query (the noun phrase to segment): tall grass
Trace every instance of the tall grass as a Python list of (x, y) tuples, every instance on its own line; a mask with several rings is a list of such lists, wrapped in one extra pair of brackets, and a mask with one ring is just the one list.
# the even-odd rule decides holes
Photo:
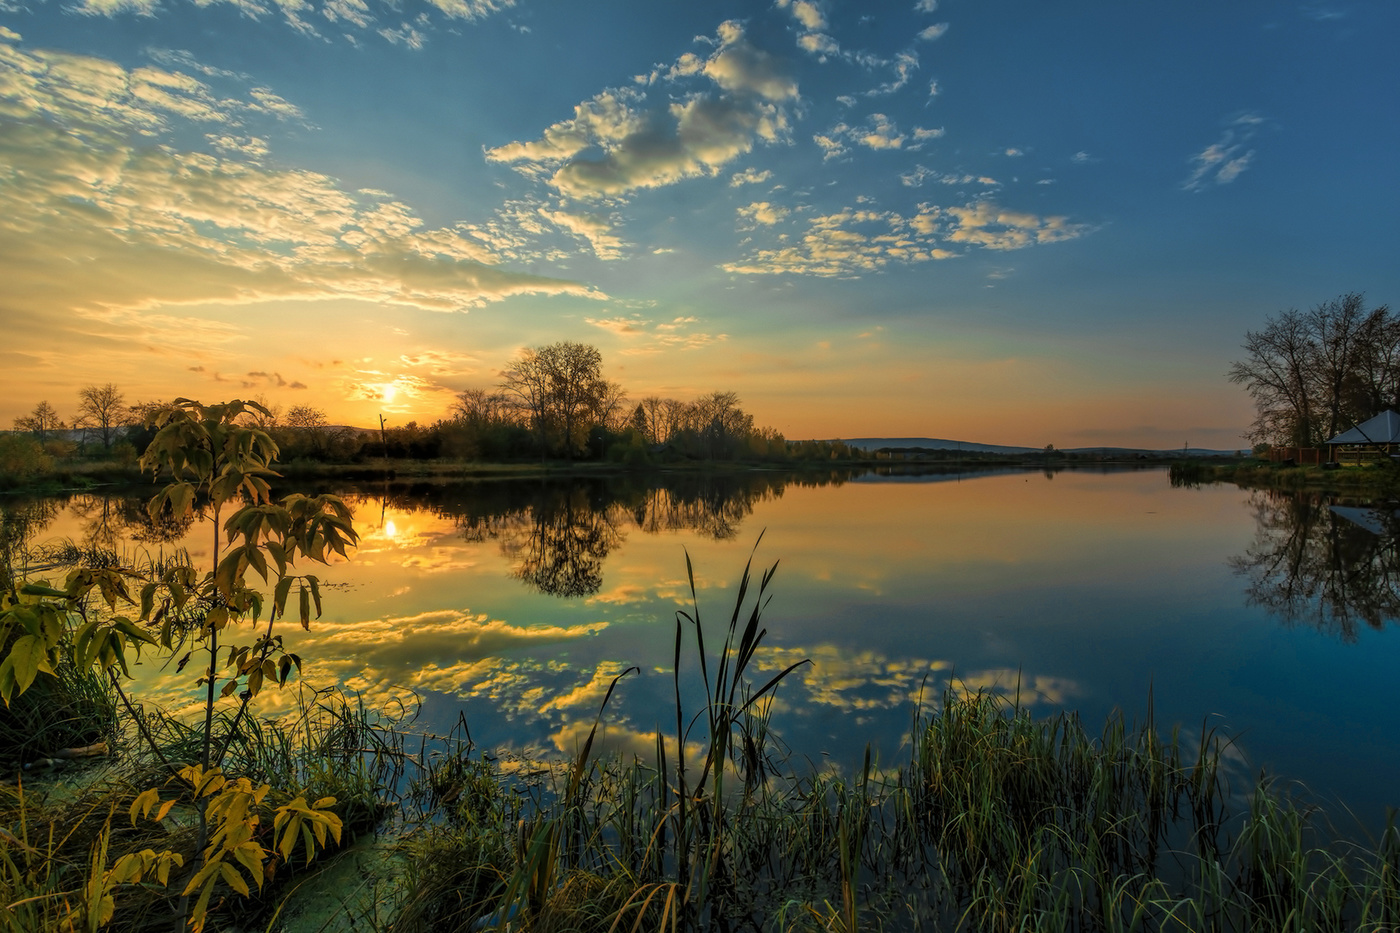
[[(785, 930), (1114, 931), (1393, 930), (1400, 915), (1400, 834), (1393, 822), (1373, 845), (1345, 842), (1318, 812), (1263, 780), (1232, 795), (1221, 768), (1229, 743), (1208, 729), (1186, 744), (1176, 730), (1163, 737), (1150, 722), (1134, 727), (1115, 714), (1092, 734), (1072, 712), (1037, 719), (1011, 699), (949, 690), (938, 707), (915, 721), (908, 761), (883, 769), (869, 752), (850, 776), (767, 770), (759, 781), (750, 765), (763, 746), (732, 753), (767, 732), (733, 723), (733, 740), (713, 736), (699, 763), (685, 761), (664, 738), (653, 761), (592, 760), (585, 750), (562, 770), (532, 786), (504, 776), (468, 745), (426, 763), (424, 786), (434, 788), (423, 830), (408, 843), (415, 884), (409, 906), (389, 929), (399, 933), (424, 930)], [(726, 710), (701, 709), (690, 720), (725, 727)], [(718, 694), (710, 677), (707, 705), (730, 703), (728, 686)], [(730, 710), (743, 709), (741, 684)]]

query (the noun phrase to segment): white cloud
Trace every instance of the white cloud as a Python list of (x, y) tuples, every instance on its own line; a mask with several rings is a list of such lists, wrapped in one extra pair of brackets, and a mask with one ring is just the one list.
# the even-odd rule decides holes
[(921, 40), (930, 41), (939, 39), (949, 30), (949, 24), (945, 22), (932, 25), (925, 28), (918, 33), (918, 38)]
[(931, 13), (936, 12), (938, 5), (938, 0), (917, 0), (914, 9), (919, 12)]
[(736, 209), (740, 219), (747, 222), (750, 228), (755, 225), (773, 226), (781, 222), (791, 212), (786, 208), (764, 201), (762, 202), (754, 202)]
[(897, 213), (852, 208), (812, 218), (799, 241), (754, 250), (746, 259), (726, 264), (723, 268), (735, 274), (792, 274), (831, 277), (854, 277), (890, 266), (954, 258), (973, 248), (1005, 251), (1069, 240), (1091, 233), (1091, 227), (1057, 216), (1044, 216), (1004, 209), (985, 200), (947, 208), (923, 203), (915, 215), (907, 217)]
[(789, 9), (795, 19), (807, 30), (814, 31), (825, 29), (827, 25), (825, 17), (817, 4), (806, 0), (779, 0), (778, 7)]
[[(823, 151), (825, 160), (836, 158), (849, 151), (849, 146), (856, 145), (875, 150), (890, 150), (902, 148), (909, 137), (899, 129), (896, 123), (883, 113), (872, 113), (862, 126), (853, 126), (840, 122), (823, 133), (814, 135), (813, 139)], [(921, 141), (942, 135), (942, 129), (915, 129), (915, 139)]]
[[(320, 36), (308, 17), (362, 31), (373, 30), (390, 42), (416, 49), (423, 47), (427, 33), (441, 23), (461, 20), (474, 21), (514, 8), (518, 0), (427, 0), (427, 5), (440, 16), (435, 22), (426, 11), (418, 15), (412, 23), (404, 22), (397, 28), (380, 27), (374, 9), (364, 0), (320, 0), (319, 6), (311, 0), (191, 0), (195, 6), (204, 7), (219, 3), (232, 7), (247, 18), (260, 19), (275, 11), (281, 14), (287, 25), (307, 35)], [(128, 13), (144, 16), (159, 16), (174, 0), (78, 0), (73, 10), (92, 16), (113, 16)], [(393, 0), (376, 0), (385, 18), (401, 16), (401, 5)], [(353, 43), (358, 41), (358, 33), (348, 33), (344, 36)]]
[(840, 47), (833, 37), (823, 33), (808, 33), (799, 37), (798, 46), (807, 52), (818, 56), (825, 60), (826, 57), (839, 55), (841, 51)]
[(612, 233), (613, 227), (611, 221), (592, 214), (579, 214), (562, 211), (542, 211), (543, 216), (547, 217), (550, 221), (574, 235), (586, 240), (597, 257), (604, 260), (614, 260), (622, 257), (623, 242)]
[(1025, 154), (1022, 150), (1012, 147), (1014, 148), (1007, 148), (1004, 153), (1007, 157), (1020, 157)]
[(1232, 119), (1218, 140), (1189, 159), (1193, 171), (1182, 184), (1183, 189), (1191, 191), (1202, 191), (1211, 184), (1222, 185), (1231, 183), (1251, 164), (1256, 151), (1245, 147), (1255, 137), (1258, 127), (1265, 119), (1255, 113), (1245, 113)]
[(647, 109), (645, 93), (640, 88), (610, 89), (575, 107), (573, 118), (552, 125), (535, 141), (510, 143), (486, 151), (490, 161), (514, 163), (523, 174), (544, 178), (563, 195), (580, 198), (617, 197), (638, 189), (669, 185), (690, 178), (711, 176), (759, 142), (770, 144), (786, 139), (789, 132), (787, 105), (797, 99), (797, 85), (773, 57), (749, 44), (737, 22), (725, 22), (719, 29), (714, 51), (706, 58), (688, 52), (662, 75), (670, 82), (704, 76), (719, 88), (720, 94), (700, 92), (666, 102), (665, 109)]
[(772, 176), (772, 172), (768, 170), (758, 170), (751, 167), (730, 177), (730, 187), (737, 187), (746, 184), (759, 184), (768, 181)]
[(919, 65), (918, 55), (911, 51), (904, 51), (897, 54), (888, 64), (894, 73), (894, 79), (864, 93), (866, 97), (892, 94), (900, 90), (908, 84)]
[[(0, 44), (0, 93), (10, 102), (0, 115), (0, 164), (7, 166), (5, 184), (0, 185), (0, 280), (5, 281), (7, 307), (17, 315), (73, 315), (91, 321), (129, 321), (137, 309), (157, 345), (188, 339), (178, 327), (165, 337), (149, 325), (154, 306), (216, 302), (237, 304), (263, 300), (349, 298), (435, 310), (463, 309), (522, 293), (599, 296), (585, 285), (510, 272), (490, 249), (457, 227), (429, 229), (406, 205), (378, 195), (345, 191), (335, 179), (314, 172), (265, 168), (266, 137), (249, 132), (249, 122), (301, 113), (268, 89), (252, 89), (242, 100), (216, 95), (189, 74), (148, 67), (128, 71), (109, 61), (67, 54), (25, 51)], [(160, 138), (168, 128), (187, 123), (218, 128), (205, 136), (219, 155), (131, 141), (132, 134)]]
[(935, 97), (940, 95), (941, 89), (939, 82), (936, 80), (931, 80), (929, 88), (929, 97)]

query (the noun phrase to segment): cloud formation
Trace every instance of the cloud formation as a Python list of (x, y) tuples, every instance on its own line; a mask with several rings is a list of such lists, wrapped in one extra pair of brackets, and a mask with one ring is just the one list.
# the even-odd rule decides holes
[(707, 78), (713, 87), (667, 101), (664, 107), (652, 106), (641, 88), (611, 88), (576, 106), (573, 117), (550, 126), (537, 140), (508, 143), (485, 151), (488, 161), (512, 164), (526, 176), (543, 179), (566, 197), (588, 199), (620, 197), (636, 190), (670, 185), (691, 178), (712, 176), (760, 142), (771, 144), (788, 138), (790, 106), (798, 97), (797, 84), (772, 56), (749, 43), (737, 22), (721, 23), (708, 57), (686, 52), (671, 67), (657, 70), (647, 81), (683, 82)]
[(1233, 118), (1229, 123), (1218, 140), (1190, 158), (1192, 172), (1182, 184), (1182, 188), (1189, 191), (1201, 191), (1213, 185), (1231, 184), (1251, 164), (1255, 155), (1255, 149), (1245, 147), (1255, 136), (1264, 118), (1256, 113), (1246, 113)]
[[(305, 120), (299, 110), (269, 89), (255, 86), (236, 97), (208, 81), (229, 79), (229, 73), (194, 67), (188, 56), (171, 56), (185, 66), (124, 68), (110, 61), (68, 53), (26, 49), (0, 43), (0, 163), (7, 167), (0, 191), (0, 275), (6, 282), (5, 306), (14, 314), (43, 315), (63, 311), (115, 323), (125, 311), (165, 305), (219, 302), (239, 304), (263, 300), (349, 298), (442, 311), (466, 309), (522, 293), (599, 296), (584, 285), (509, 271), (484, 243), (459, 226), (428, 229), (410, 208), (378, 192), (345, 190), (335, 178), (310, 171), (266, 168), (267, 133), (258, 126)], [(157, 143), (171, 131), (191, 124), (208, 127), (209, 152), (185, 151)]]
[[(360, 32), (374, 32), (390, 42), (414, 49), (421, 48), (426, 39), (426, 33), (438, 25), (426, 12), (420, 13), (411, 23), (404, 20), (401, 5), (390, 0), (382, 0), (373, 7), (364, 0), (320, 0), (319, 5), (316, 0), (191, 0), (198, 8), (222, 3), (253, 21), (280, 15), (285, 24), (308, 37), (325, 38), (318, 26), (332, 26), (331, 36), (349, 26)], [(428, 6), (447, 23), (479, 20), (515, 7), (517, 0), (426, 0)], [(163, 15), (167, 8), (160, 0), (76, 0), (72, 7), (75, 12), (89, 16), (114, 18), (123, 15), (150, 17)], [(358, 35), (349, 32), (345, 37), (355, 42)]]
[(726, 264), (725, 270), (740, 274), (794, 274), (847, 277), (877, 271), (889, 265), (953, 258), (971, 247), (1001, 251), (1020, 249), (1078, 238), (1092, 231), (1088, 224), (1074, 223), (1062, 216), (1044, 216), (1004, 209), (987, 200), (945, 208), (924, 203), (916, 214), (907, 217), (895, 212), (852, 208), (812, 218), (797, 241), (770, 248), (757, 248), (748, 258)]

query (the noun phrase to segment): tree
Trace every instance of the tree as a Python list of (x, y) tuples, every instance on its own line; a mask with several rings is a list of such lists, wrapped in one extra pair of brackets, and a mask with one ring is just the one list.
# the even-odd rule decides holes
[(306, 405), (298, 405), (288, 409), (285, 415), (284, 424), (295, 433), (297, 437), (305, 442), (304, 449), (320, 454), (324, 452), (329, 424), (325, 411)]
[(1366, 312), (1361, 294), (1350, 293), (1318, 305), (1306, 313), (1291, 309), (1269, 319), (1261, 331), (1247, 332), (1243, 346), (1248, 358), (1231, 364), (1230, 381), (1244, 385), (1256, 403), (1256, 419), (1247, 436), (1251, 441), (1291, 446), (1317, 446), (1338, 433), (1400, 402), (1400, 323), (1384, 305)]
[(41, 443), (48, 439), (48, 433), (64, 429), (64, 423), (59, 417), (57, 412), (46, 400), (40, 402), (28, 416), (19, 417), (14, 420), (14, 426), (16, 430), (31, 432)]
[(79, 390), (80, 405), (73, 426), (89, 427), (96, 430), (104, 448), (110, 449), (118, 431), (130, 421), (131, 413), (120, 390), (112, 382), (104, 385), (88, 385)]
[(552, 448), (562, 451), (569, 459), (584, 448), (591, 425), (602, 422), (608, 403), (620, 404), (620, 395), (616, 395), (601, 373), (601, 355), (597, 349), (588, 345), (566, 341), (539, 348), (526, 348), (502, 373), (501, 388), (528, 418), (538, 435), (543, 453)]

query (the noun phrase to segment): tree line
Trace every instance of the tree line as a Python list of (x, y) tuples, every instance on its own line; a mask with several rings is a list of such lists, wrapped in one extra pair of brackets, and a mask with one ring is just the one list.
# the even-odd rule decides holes
[[(366, 431), (331, 424), (324, 410), (305, 404), (284, 409), (264, 398), (255, 398), (267, 412), (251, 410), (245, 415), (277, 440), (283, 459), (346, 462), (375, 458), (472, 460), (505, 462), (535, 459), (604, 460), (636, 465), (666, 460), (839, 460), (859, 454), (838, 441), (789, 442), (774, 428), (759, 426), (733, 391), (714, 391), (689, 401), (651, 396), (632, 401), (620, 384), (605, 377), (600, 352), (593, 346), (567, 341), (524, 350), (501, 369), (497, 384), (459, 391), (446, 416), (427, 425), (413, 421)], [(16, 434), (0, 439), (0, 472), (18, 476), (47, 457), (100, 456), (134, 463), (149, 442), (148, 415), (169, 405), (162, 400), (128, 402), (120, 387), (110, 383), (81, 387), (76, 408), (66, 420), (47, 399), (13, 422)]]
[(1400, 409), (1400, 318), (1385, 305), (1367, 309), (1361, 293), (1349, 293), (1316, 305), (1305, 313), (1291, 308), (1268, 319), (1262, 330), (1247, 332), (1243, 346), (1247, 358), (1233, 363), (1228, 375), (1232, 382), (1245, 386), (1255, 403), (1256, 417), (1246, 437), (1257, 445), (1314, 447), (1387, 409)]

